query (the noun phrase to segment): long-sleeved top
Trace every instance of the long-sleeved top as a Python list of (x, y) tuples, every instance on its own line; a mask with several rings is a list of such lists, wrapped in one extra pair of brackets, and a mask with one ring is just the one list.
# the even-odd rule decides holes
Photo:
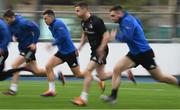
[(0, 49), (4, 51), (8, 51), (7, 47), (8, 48), (9, 41), (10, 43), (11, 40), (11, 36), (9, 31), (8, 26), (1, 18), (0, 21)]
[(59, 19), (54, 19), (54, 21), (50, 24), (49, 28), (51, 32), (54, 39), (53, 45), (57, 45), (59, 51), (62, 55), (66, 55), (76, 50), (76, 48), (73, 43), (71, 39), (71, 37), (70, 33), (67, 28), (65, 24)]
[(18, 45), (19, 50), (21, 51), (25, 49), (30, 45), (33, 43), (35, 43), (35, 45), (38, 41), (40, 35), (40, 31), (38, 25), (33, 22), (29, 20), (27, 20), (21, 16), (20, 15), (16, 15), (15, 20), (13, 23), (9, 25), (10, 31), (12, 36), (14, 35), (16, 38), (19, 44)]
[(119, 19), (119, 27), (121, 32), (119, 32), (116, 36), (116, 40), (127, 43), (128, 46), (130, 50), (130, 53), (134, 54), (132, 55), (137, 55), (139, 53), (145, 52), (151, 49), (151, 48), (148, 43), (145, 37), (143, 30), (142, 25), (139, 19), (129, 14), (127, 13), (129, 12), (124, 12), (124, 16), (123, 17)]

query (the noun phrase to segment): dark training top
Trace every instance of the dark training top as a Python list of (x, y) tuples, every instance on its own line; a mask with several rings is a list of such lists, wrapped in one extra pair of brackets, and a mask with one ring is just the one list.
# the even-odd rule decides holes
[(86, 21), (82, 20), (81, 23), (82, 28), (85, 34), (86, 35), (87, 35), (89, 43), (90, 43), (91, 49), (93, 51), (95, 51), (101, 44), (103, 37), (103, 35), (107, 30), (104, 24), (103, 20), (98, 17), (94, 15), (91, 15)]

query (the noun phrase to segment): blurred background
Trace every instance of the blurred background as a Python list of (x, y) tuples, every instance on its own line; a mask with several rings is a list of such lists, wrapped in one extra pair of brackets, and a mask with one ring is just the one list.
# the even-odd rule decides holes
[[(180, 99), (179, 88), (172, 87), (168, 85), (159, 84), (153, 83), (155, 82), (147, 71), (141, 66), (131, 69), (137, 80), (137, 85), (135, 86), (129, 82), (123, 82), (121, 88), (119, 91), (119, 103), (114, 105), (105, 103), (98, 99), (101, 93), (98, 89), (96, 85), (91, 87), (89, 102), (88, 106), (84, 107), (75, 107), (69, 103), (72, 98), (79, 94), (82, 86), (82, 80), (77, 78), (69, 77), (67, 76), (73, 76), (73, 74), (65, 62), (63, 65), (59, 65), (54, 69), (55, 74), (61, 71), (66, 77), (67, 83), (64, 87), (57, 83), (57, 97), (49, 98), (42, 98), (38, 95), (43, 92), (47, 87), (47, 79), (40, 77), (31, 77), (33, 73), (21, 72), (20, 74), (26, 77), (22, 77), (23, 82), (19, 84), (20, 90), (19, 88), (18, 96), (11, 97), (7, 97), (0, 94), (0, 109), (80, 109), (152, 109), (180, 109)], [(105, 22), (105, 24), (110, 31), (113, 28), (118, 28), (118, 24), (113, 24), (109, 18), (109, 9), (114, 5), (120, 4), (121, 5), (132, 14), (141, 19), (145, 35), (154, 51), (156, 56), (155, 60), (164, 73), (173, 75), (180, 79), (180, 0), (82, 0), (89, 3), (91, 12), (102, 18)], [(20, 14), (26, 18), (35, 21), (40, 27), (41, 33), (40, 42), (38, 42), (36, 55), (38, 66), (39, 67), (44, 69), (49, 59), (56, 51), (55, 47), (50, 51), (45, 48), (47, 44), (52, 40), (52, 36), (42, 17), (43, 10), (47, 9), (51, 9), (55, 10), (57, 18), (62, 19), (65, 23), (71, 32), (73, 41), (75, 41), (75, 46), (78, 47), (81, 34), (80, 19), (75, 16), (74, 9), (74, 4), (80, 0), (0, 0), (0, 18), (7, 9), (13, 9), (18, 14)], [(129, 50), (125, 43), (119, 43), (112, 41), (109, 44), (109, 54), (107, 58), (107, 64), (105, 70), (108, 71), (112, 71), (118, 59), (127, 54)], [(9, 44), (9, 56), (6, 62), (6, 69), (12, 68), (12, 61), (16, 60), (19, 53), (16, 42), (14, 42)], [(79, 59), (81, 70), (84, 70), (89, 61), (91, 51), (89, 45), (85, 45), (80, 53)], [(9, 84), (9, 80), (0, 83), (0, 93), (6, 89)], [(107, 81), (105, 94), (110, 93), (111, 86), (110, 81)], [(127, 74), (125, 71), (123, 75), (124, 76), (123, 80), (127, 81)]]
[[(111, 22), (109, 18), (108, 11), (111, 6), (116, 4), (120, 4), (121, 5), (132, 14), (135, 15), (142, 20), (143, 25), (146, 37), (148, 38), (149, 42), (180, 42), (180, 0), (110, 0), (112, 1), (106, 0), (83, 0), (86, 1), (90, 4), (90, 10), (95, 14), (102, 18), (105, 22), (106, 25), (108, 29), (116, 28), (119, 26), (118, 25)], [(41, 31), (41, 40), (47, 40), (52, 39), (51, 34), (48, 29), (43, 20), (41, 14), (43, 10), (48, 9), (52, 9), (56, 12), (56, 16), (64, 21), (68, 27), (72, 35), (73, 40), (75, 41), (79, 41), (80, 37), (81, 30), (80, 23), (80, 19), (75, 16), (74, 11), (74, 4), (80, 0), (0, 0), (0, 15), (2, 16), (3, 12), (7, 9), (14, 9), (17, 14), (21, 14), (21, 15), (38, 23), (40, 27)]]

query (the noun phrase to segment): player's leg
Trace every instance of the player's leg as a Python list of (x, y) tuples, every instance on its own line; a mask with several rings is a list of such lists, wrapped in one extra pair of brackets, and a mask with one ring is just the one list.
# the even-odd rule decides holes
[(112, 90), (110, 96), (101, 96), (101, 98), (105, 101), (107, 101), (111, 103), (115, 103), (117, 98), (118, 89), (120, 85), (121, 76), (120, 78), (120, 76), (122, 72), (136, 65), (135, 64), (129, 57), (128, 57), (126, 56), (124, 57), (117, 62), (113, 70), (114, 74), (113, 72), (112, 81)]
[(153, 77), (154, 78), (159, 81), (162, 82), (175, 85), (179, 85), (179, 81), (173, 76), (172, 75), (163, 73), (157, 65), (154, 59), (155, 55), (154, 57), (154, 53), (153, 50), (149, 50), (151, 51), (146, 52), (146, 54), (145, 54), (141, 57), (142, 61), (141, 59), (142, 62), (140, 62), (143, 67), (147, 70), (149, 71), (149, 72)]
[[(104, 65), (98, 65), (96, 69), (97, 73), (98, 73), (98, 77), (102, 80), (104, 80), (111, 79), (113, 74), (113, 72), (109, 71), (110, 72), (105, 72), (104, 69)], [(128, 79), (131, 80), (135, 85), (136, 83), (136, 81), (134, 76), (131, 70), (130, 69), (126, 71)]]
[(76, 77), (80, 77), (78, 78), (83, 77), (84, 77), (83, 73), (80, 71), (79, 60), (78, 62), (79, 57), (78, 59), (78, 54), (76, 50), (75, 52), (73, 52), (70, 54), (64, 57), (64, 59), (67, 63), (71, 70), (75, 76)]
[[(7, 91), (3, 92), (3, 94), (8, 95), (16, 95), (16, 93), (18, 90), (18, 85), (17, 85), (19, 77), (19, 72), (15, 72), (17, 73), (14, 73), (12, 79), (10, 87)], [(19, 66), (25, 62), (25, 60), (24, 56), (19, 55), (13, 63), (12, 66), (13, 69), (20, 67)]]
[(35, 75), (38, 76), (46, 76), (46, 70), (44, 69), (38, 68), (36, 60), (34, 60), (30, 61), (27, 65), (27, 67), (29, 67), (33, 70)]
[(105, 89), (105, 84), (103, 80), (105, 80), (107, 78), (113, 77), (112, 76), (113, 73), (112, 72), (108, 72), (104, 73), (104, 65), (106, 64), (106, 60), (109, 50), (108, 52), (108, 47), (107, 49), (106, 47), (105, 52), (103, 56), (103, 58), (99, 58), (101, 57), (96, 53), (98, 52), (92, 52), (91, 55), (91, 60), (97, 63), (96, 70), (96, 71), (98, 74), (99, 75), (93, 74), (92, 73), (93, 80), (97, 81), (101, 90), (102, 90), (103, 93)]
[(8, 51), (7, 52), (3, 52), (0, 56), (0, 72), (2, 72), (3, 71), (5, 66), (5, 62), (9, 54)]
[(31, 49), (27, 48), (25, 51), (25, 55), (24, 56), (26, 59), (26, 65), (23, 66), (28, 66), (29, 67), (33, 70), (35, 75), (40, 76), (46, 76), (46, 73), (45, 69), (42, 69), (38, 68), (36, 60), (36, 56), (35, 55), (36, 51), (32, 51)]
[[(66, 61), (71, 69), (71, 70), (75, 76), (76, 77), (80, 77), (78, 78), (83, 77), (84, 79), (84, 75), (85, 73), (80, 71), (80, 67), (78, 63), (78, 59), (76, 55), (75, 54), (73, 55), (67, 57), (69, 58), (66, 58)], [(97, 81), (102, 91), (104, 92), (105, 88), (104, 81), (101, 81), (101, 79), (99, 79), (96, 75), (92, 74), (92, 76), (93, 80)]]
[(88, 93), (90, 86), (90, 84), (92, 80), (92, 75), (91, 75), (93, 70), (96, 68), (97, 64), (96, 62), (92, 61), (90, 61), (87, 66), (87, 67), (84, 72), (85, 74), (84, 73), (85, 78), (83, 87), (83, 91), (87, 93)]
[(176, 86), (180, 86), (179, 83), (179, 81), (173, 76), (169, 74), (165, 73), (162, 72), (159, 67), (154, 68), (156, 69), (148, 70), (149, 72), (153, 77), (155, 79), (160, 82), (171, 84)]
[(91, 75), (93, 70), (96, 68), (97, 64), (96, 62), (92, 61), (90, 61), (87, 66), (87, 69), (86, 67), (84, 74), (85, 72), (84, 76), (85, 80), (84, 78), (83, 89), (81, 93), (80, 97), (77, 97), (72, 100), (72, 103), (78, 105), (82, 105), (80, 106), (86, 105), (86, 104), (88, 100), (88, 93), (91, 83), (92, 79), (92, 75)]
[(20, 68), (11, 69), (6, 71), (2, 71), (0, 75), (0, 81), (6, 80), (7, 78), (12, 77), (14, 73), (22, 71), (34, 72), (34, 71), (28, 68), (24, 67), (20, 67)]
[[(76, 77), (80, 77), (78, 78), (83, 77), (84, 77), (84, 72), (82, 72), (80, 71), (80, 67), (78, 62), (78, 58), (76, 57), (78, 57), (75, 53), (73, 54), (72, 54), (68, 56), (67, 57), (65, 61), (66, 61), (71, 69), (71, 70), (75, 76)], [(104, 83), (105, 82), (100, 80), (102, 79), (99, 79), (96, 75), (92, 74), (93, 80), (97, 81), (102, 91), (104, 92), (105, 88)]]
[(0, 62), (0, 71), (1, 73), (4, 69), (5, 65), (3, 62)]
[[(12, 65), (13, 70), (15, 68), (17, 68), (25, 62), (29, 62), (33, 60), (35, 60), (35, 51), (31, 51), (29, 48), (25, 48), (27, 49), (21, 50), (20, 54), (13, 64)], [(18, 87), (17, 86), (18, 81), (19, 77), (19, 73), (18, 72), (14, 74), (12, 78), (12, 82), (9, 90), (16, 92), (17, 92)], [(8, 91), (7, 92), (8, 94)]]
[(106, 47), (104, 55), (102, 59), (98, 57), (100, 56), (96, 53), (95, 54), (95, 55), (97, 59), (91, 59), (93, 60), (98, 63), (98, 64), (96, 68), (96, 72), (97, 72), (99, 77), (101, 80), (105, 80), (111, 78), (113, 74), (113, 72), (109, 71), (110, 72), (106, 72), (104, 71), (106, 62), (108, 61), (106, 61), (109, 51), (108, 47), (107, 49)]
[(130, 80), (135, 84), (136, 84), (136, 80), (135, 77), (132, 72), (131, 69), (127, 70), (126, 72), (128, 76), (127, 76), (129, 80)]
[(75, 77), (79, 78), (83, 78), (84, 77), (84, 73), (80, 71), (80, 66), (79, 65), (75, 67), (71, 67), (70, 66), (71, 70), (75, 76)]
[[(107, 72), (103, 71), (106, 69), (104, 67), (106, 66), (103, 64), (100, 65), (99, 63), (96, 68), (96, 71), (98, 75), (98, 78), (100, 78), (101, 82), (99, 82), (99, 86), (101, 89), (103, 93), (105, 90), (105, 85), (104, 80), (111, 79), (113, 74), (113, 72), (109, 72), (111, 71)], [(93, 76), (94, 78), (94, 75)], [(102, 80), (103, 80), (103, 81), (102, 82)]]
[(55, 77), (54, 73), (53, 68), (58, 65), (63, 63), (64, 61), (59, 58), (55, 56), (52, 56), (48, 62), (46, 66), (46, 72), (49, 84), (49, 88), (48, 91), (47, 91), (40, 96), (55, 96), (56, 95), (55, 86)]
[(4, 53), (0, 55), (0, 81), (2, 81), (6, 79), (9, 75), (8, 73), (8, 75), (4, 73), (5, 62), (8, 56), (8, 52), (2, 52)]
[(98, 77), (102, 80), (104, 80), (112, 78), (113, 72), (110, 71), (108, 72), (103, 71), (105, 70), (105, 65), (103, 64), (101, 65), (97, 65), (96, 70), (97, 74), (98, 72)]

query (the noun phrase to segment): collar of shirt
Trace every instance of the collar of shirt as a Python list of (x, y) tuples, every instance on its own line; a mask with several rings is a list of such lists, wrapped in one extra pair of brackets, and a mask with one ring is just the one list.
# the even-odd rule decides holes
[(15, 15), (15, 21), (11, 24), (13, 25), (17, 24), (20, 20), (22, 17), (21, 15)]
[(121, 18), (119, 18), (119, 24), (121, 24), (122, 20), (127, 16), (129, 15), (127, 11), (124, 11), (124, 16)]
[(84, 20), (81, 21), (85, 22), (89, 22), (93, 16), (90, 12), (90, 15), (88, 19)]
[(54, 22), (55, 24), (56, 19), (54, 19), (52, 23), (51, 22), (50, 26), (53, 26)]

